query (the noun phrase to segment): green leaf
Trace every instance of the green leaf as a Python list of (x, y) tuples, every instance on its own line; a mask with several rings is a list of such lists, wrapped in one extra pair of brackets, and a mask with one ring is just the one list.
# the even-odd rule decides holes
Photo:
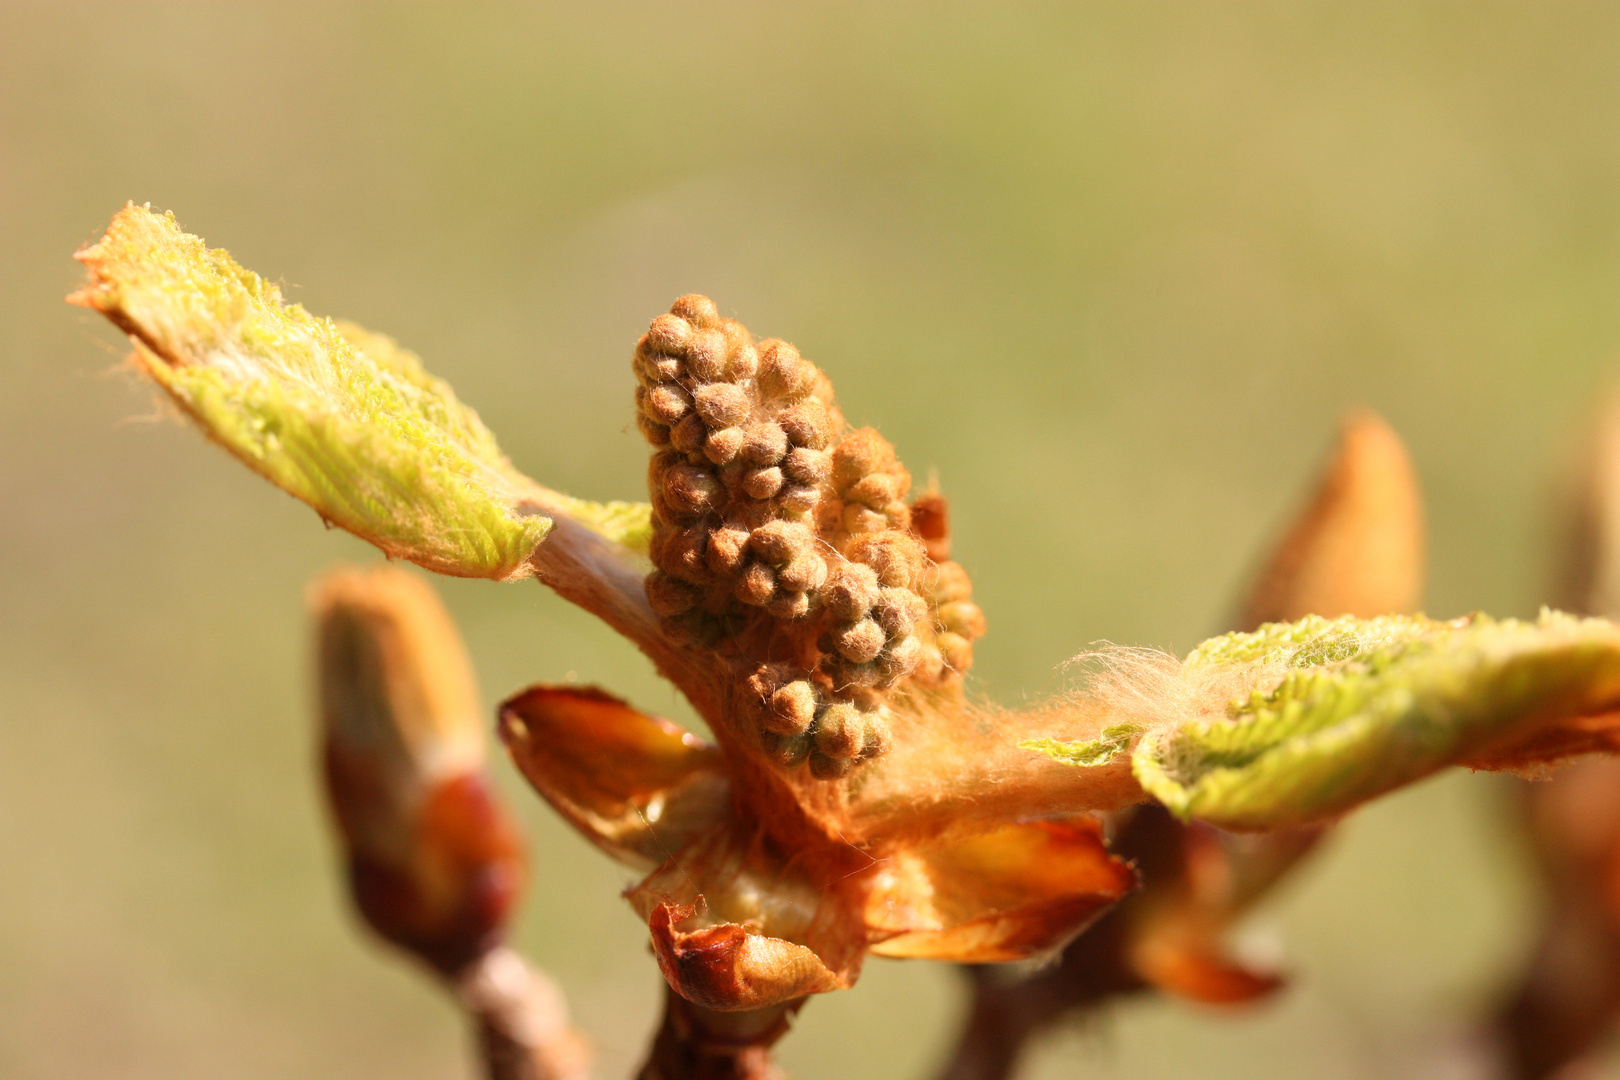
[(1128, 749), (1133, 738), (1145, 730), (1145, 725), (1133, 722), (1124, 722), (1104, 727), (1096, 740), (1067, 742), (1047, 738), (1023, 741), (1018, 744), (1019, 748), (1039, 752), (1060, 762), (1080, 767), (1092, 767), (1106, 764)]
[(387, 553), (444, 574), (509, 580), (529, 575), (528, 559), (553, 526), (552, 514), (559, 508), (612, 539), (645, 547), (647, 509), (634, 504), (592, 504), (550, 493), (514, 469), (474, 411), (461, 403), (448, 385), (425, 372), (418, 358), (388, 337), (315, 316), (283, 302), (279, 289), (179, 228), (173, 217), (130, 204), (116, 216), (105, 238), (76, 256), (90, 269), (91, 281), (72, 300), (103, 313), (135, 341), (137, 362), (208, 434), (260, 475), (312, 506), (324, 519), (369, 541)]
[(1546, 612), (1534, 623), (1476, 617), (1449, 622), (1392, 616), (1373, 620), (1312, 618), (1206, 641), (1186, 659), (1189, 670), (1235, 664), (1252, 672), (1255, 688), (1247, 699), (1231, 701), (1225, 719), (1190, 721), (1144, 736), (1133, 753), (1133, 771), (1145, 790), (1177, 814), (1236, 829), (1275, 828), (1328, 818), (1454, 763), (1510, 768), (1541, 760), (1534, 748), (1547, 731), (1620, 709), (1620, 628), (1609, 622)]

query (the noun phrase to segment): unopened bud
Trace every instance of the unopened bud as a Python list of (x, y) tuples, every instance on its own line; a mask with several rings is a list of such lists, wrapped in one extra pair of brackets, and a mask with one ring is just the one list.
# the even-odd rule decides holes
[(319, 685), (328, 793), (348, 858), (352, 894), (363, 916), (378, 933), (448, 974), (466, 965), (498, 941), (523, 876), (522, 852), (514, 824), (496, 801), (484, 770), (483, 722), (471, 671), (455, 629), (428, 585), (404, 570), (386, 567), (367, 572), (344, 570), (326, 576), (311, 593), (319, 635)]
[(783, 735), (798, 735), (805, 732), (815, 718), (816, 699), (809, 681), (795, 680), (776, 689), (769, 697), (769, 707), (761, 721), (767, 729)]
[(692, 336), (692, 326), (677, 314), (665, 314), (654, 318), (649, 326), (646, 339), (650, 352), (678, 354), (685, 350)]
[(671, 308), (671, 314), (681, 317), (692, 326), (701, 329), (709, 329), (719, 326), (720, 318), (716, 306), (708, 297), (697, 294), (688, 294), (677, 299)]

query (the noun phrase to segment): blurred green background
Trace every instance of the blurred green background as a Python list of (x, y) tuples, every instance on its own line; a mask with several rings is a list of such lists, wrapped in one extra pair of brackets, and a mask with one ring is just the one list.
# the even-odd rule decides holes
[[(356, 933), (340, 891), (314, 781), (303, 583), (333, 561), (375, 558), (186, 430), (124, 371), (118, 335), (60, 299), (80, 277), (69, 257), (127, 200), (149, 201), (321, 312), (393, 333), (456, 385), (531, 476), (586, 497), (639, 497), (645, 449), (631, 426), (629, 352), (648, 319), (684, 291), (704, 291), (760, 334), (787, 337), (832, 374), (852, 420), (879, 424), (920, 478), (936, 469), (991, 627), (975, 670), (979, 691), (1011, 703), (1061, 687), (1060, 662), (1096, 639), (1184, 650), (1221, 625), (1245, 576), (1315, 471), (1344, 408), (1372, 405), (1410, 441), (1431, 510), (1430, 613), (1530, 614), (1548, 595), (1553, 478), (1598, 389), (1620, 366), (1620, 6), (1597, 3), (670, 4), (0, 3), (0, 1052), (5, 1078), (467, 1077), (462, 1031), (434, 987)], [(1300, 977), (1280, 1003), (1234, 1017), (1163, 1001), (1132, 1003), (1042, 1046), (1031, 1076), (1341, 1078), (1431, 1075), (1523, 953), (1535, 899), (1498, 779), (1452, 775), (1363, 812), (1260, 920)], [(627, 876), (558, 825), (500, 762), (502, 782), (527, 821), (538, 867), (521, 944), (561, 977), (612, 1078), (640, 1054), (659, 994), (642, 927), (616, 896)], [(683, 708), (634, 650), (538, 587), (443, 581), (492, 701), (530, 682), (577, 676), (679, 717)], [(797, 1079), (927, 1077), (942, 1052), (962, 995), (947, 966), (873, 961), (857, 990), (812, 1001), (782, 1055)]]

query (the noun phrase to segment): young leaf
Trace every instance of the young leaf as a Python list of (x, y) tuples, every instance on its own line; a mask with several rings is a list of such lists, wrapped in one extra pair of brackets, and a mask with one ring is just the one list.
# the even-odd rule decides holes
[(588, 504), (554, 495), (516, 471), (473, 411), (460, 402), (448, 385), (425, 372), (416, 356), (384, 336), (308, 314), (301, 306), (284, 304), (279, 289), (179, 228), (173, 217), (130, 204), (116, 215), (104, 239), (76, 255), (90, 269), (90, 282), (69, 300), (101, 312), (132, 337), (137, 365), (215, 440), (259, 474), (313, 507), (323, 518), (371, 542), (388, 554), (442, 573), (505, 580), (529, 575), (527, 560), (554, 525), (550, 513), (559, 508), (612, 539), (632, 541), (648, 532), (646, 507)]
[(1534, 623), (1476, 617), (1444, 623), (1420, 617), (1308, 619), (1214, 639), (1197, 648), (1185, 662), (1189, 669), (1218, 665), (1250, 665), (1257, 686), (1247, 700), (1232, 701), (1224, 719), (1191, 721), (1142, 737), (1133, 754), (1133, 771), (1145, 790), (1183, 818), (1196, 817), (1230, 829), (1267, 829), (1329, 818), (1453, 763), (1492, 768), (1527, 767), (1552, 756), (1606, 747), (1607, 714), (1620, 707), (1620, 628), (1606, 621), (1546, 612)]
[(1040, 752), (1060, 762), (1081, 767), (1088, 767), (1106, 764), (1128, 749), (1133, 738), (1145, 730), (1144, 724), (1125, 722), (1104, 727), (1096, 740), (1064, 742), (1048, 738), (1024, 741), (1019, 744), (1020, 748)]

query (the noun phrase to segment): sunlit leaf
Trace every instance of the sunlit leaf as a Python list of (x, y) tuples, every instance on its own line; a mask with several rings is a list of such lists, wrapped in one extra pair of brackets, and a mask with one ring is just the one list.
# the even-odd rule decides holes
[(613, 538), (645, 547), (647, 509), (633, 504), (588, 504), (547, 493), (512, 467), (475, 413), (459, 401), (448, 385), (426, 373), (417, 357), (386, 337), (310, 314), (297, 304), (285, 304), (278, 288), (179, 228), (173, 217), (130, 204), (115, 217), (105, 238), (77, 254), (90, 271), (90, 282), (70, 300), (101, 312), (132, 337), (137, 362), (205, 432), (255, 471), (313, 507), (324, 519), (370, 541), (388, 554), (445, 574), (506, 579), (528, 575), (527, 559), (553, 526), (537, 500), (560, 508)]

